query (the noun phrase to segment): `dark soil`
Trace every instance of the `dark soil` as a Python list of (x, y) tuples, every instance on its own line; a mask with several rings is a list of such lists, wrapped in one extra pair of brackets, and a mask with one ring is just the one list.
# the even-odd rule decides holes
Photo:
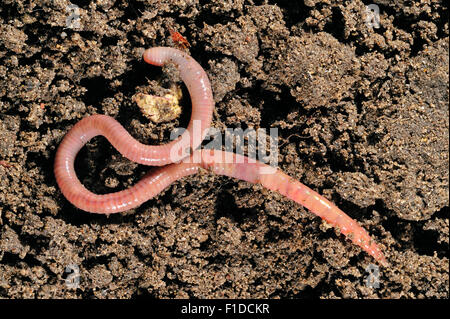
[[(370, 1), (307, 0), (303, 1), (221, 0), (71, 1), (79, 7), (80, 28), (66, 28), (69, 1), (1, 0), (0, 19), (0, 298), (129, 298), (134, 297), (263, 298), (449, 298), (449, 163), (449, 57), (448, 2), (435, 0), (408, 1), (372, 0), (380, 7), (380, 28), (371, 28), (365, 21), (365, 7)], [(158, 196), (133, 211), (108, 217), (81, 212), (66, 201), (57, 187), (52, 170), (55, 152), (62, 138), (77, 121), (93, 113), (107, 114), (118, 119), (135, 138), (150, 145), (168, 142), (171, 129), (188, 124), (191, 103), (184, 88), (182, 117), (164, 124), (149, 123), (131, 99), (137, 92), (160, 93), (178, 78), (170, 66), (162, 69), (144, 64), (141, 57), (143, 49), (154, 46), (175, 46), (169, 34), (169, 28), (179, 31), (190, 43), (189, 53), (205, 68), (212, 82), (216, 104), (213, 128), (279, 128), (279, 166), (289, 174), (325, 195), (364, 226), (380, 244), (390, 263), (390, 268), (380, 268), (379, 288), (366, 287), (367, 268), (374, 260), (305, 209), (275, 193), (248, 183), (205, 173), (176, 182)], [(104, 138), (95, 138), (78, 154), (76, 166), (80, 180), (92, 191), (104, 194), (134, 185), (149, 168), (126, 161)], [(81, 281), (77, 290), (66, 286), (68, 264), (79, 267)]]

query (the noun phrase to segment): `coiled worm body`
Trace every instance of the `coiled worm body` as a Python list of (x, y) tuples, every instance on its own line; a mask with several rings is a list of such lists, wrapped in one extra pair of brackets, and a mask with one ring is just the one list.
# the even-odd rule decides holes
[[(269, 189), (277, 192), (302, 205), (335, 227), (383, 265), (387, 265), (387, 261), (378, 246), (358, 223), (321, 195), (277, 169), (241, 155), (215, 150), (197, 150), (203, 139), (210, 125), (214, 105), (211, 87), (206, 73), (193, 58), (176, 49), (159, 47), (146, 50), (142, 58), (148, 63), (160, 66), (172, 61), (178, 68), (181, 77), (188, 89), (192, 102), (192, 116), (186, 132), (178, 139), (162, 146), (149, 146), (136, 141), (115, 119), (104, 115), (95, 115), (85, 118), (79, 122), (67, 133), (57, 151), (54, 168), (56, 180), (62, 192), (69, 202), (83, 210), (94, 213), (108, 214), (122, 212), (136, 207), (155, 196), (172, 183), (183, 177), (197, 173), (200, 168), (206, 169), (220, 175), (224, 175), (253, 183), (259, 183)], [(74, 168), (74, 160), (80, 149), (92, 138), (102, 134), (124, 156), (137, 163), (161, 167), (151, 170), (139, 182), (129, 189), (113, 193), (101, 195), (95, 194), (86, 189), (77, 178)], [(181, 150), (174, 164), (173, 148)], [(195, 121), (199, 121), (201, 130), (195, 131)]]

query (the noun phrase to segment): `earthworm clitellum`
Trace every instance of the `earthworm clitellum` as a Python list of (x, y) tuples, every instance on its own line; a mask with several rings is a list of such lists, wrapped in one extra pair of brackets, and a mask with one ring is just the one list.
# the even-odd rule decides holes
[[(167, 144), (159, 146), (150, 146), (139, 143), (113, 118), (103, 115), (95, 115), (85, 118), (76, 124), (64, 138), (57, 151), (54, 168), (56, 180), (63, 194), (73, 205), (88, 212), (106, 214), (121, 212), (137, 207), (158, 194), (173, 182), (185, 176), (197, 173), (200, 168), (208, 169), (214, 173), (260, 184), (269, 189), (277, 192), (302, 205), (331, 225), (337, 228), (353, 242), (375, 258), (381, 264), (386, 266), (387, 262), (382, 252), (366, 231), (358, 223), (321, 195), (277, 169), (244, 156), (217, 150), (204, 150), (198, 149), (210, 125), (214, 105), (211, 87), (206, 73), (196, 61), (185, 53), (172, 48), (156, 47), (145, 50), (143, 57), (146, 62), (158, 66), (172, 61), (179, 69), (181, 78), (187, 86), (192, 102), (192, 115), (187, 130), (177, 139)], [(103, 135), (124, 157), (141, 164), (163, 167), (148, 172), (139, 182), (129, 189), (104, 195), (97, 195), (87, 190), (80, 182), (74, 170), (74, 161), (78, 152), (89, 140), (98, 135)], [(175, 160), (172, 152), (174, 147), (180, 150)], [(199, 121), (200, 130), (195, 131), (195, 121)]]

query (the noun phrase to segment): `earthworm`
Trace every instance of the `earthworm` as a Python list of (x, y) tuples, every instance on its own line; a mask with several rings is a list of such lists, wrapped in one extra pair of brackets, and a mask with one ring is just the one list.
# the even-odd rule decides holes
[[(224, 175), (252, 183), (259, 183), (270, 190), (275, 191), (300, 204), (338, 229), (354, 243), (376, 259), (381, 264), (386, 266), (387, 262), (382, 252), (366, 231), (358, 223), (321, 195), (277, 169), (242, 155), (216, 150), (196, 150), (205, 136), (210, 124), (214, 105), (210, 83), (205, 72), (194, 59), (177, 49), (157, 47), (145, 50), (143, 57), (147, 63), (161, 66), (169, 62), (175, 63), (180, 72), (181, 79), (185, 82), (192, 100), (192, 115), (187, 130), (188, 138), (180, 138), (162, 146), (150, 146), (139, 143), (113, 118), (103, 115), (93, 115), (81, 120), (66, 134), (57, 151), (54, 168), (56, 180), (62, 192), (69, 202), (82, 210), (94, 213), (108, 214), (122, 212), (136, 207), (155, 196), (175, 181), (181, 178), (198, 172), (201, 167), (220, 175)], [(79, 150), (92, 138), (102, 134), (124, 156), (137, 163), (156, 166), (163, 166), (150, 171), (136, 184), (128, 189), (113, 193), (101, 195), (94, 194), (85, 188), (77, 178), (74, 168), (74, 160)], [(181, 146), (182, 153), (175, 164), (170, 156), (172, 147)], [(201, 123), (202, 132), (194, 132), (193, 124), (198, 119)], [(194, 138), (193, 134), (201, 135)]]

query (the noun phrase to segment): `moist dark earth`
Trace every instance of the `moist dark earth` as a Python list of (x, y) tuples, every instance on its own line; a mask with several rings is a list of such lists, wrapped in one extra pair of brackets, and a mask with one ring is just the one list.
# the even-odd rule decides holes
[[(434, 0), (306, 1), (197, 0), (147, 1), (20, 1), (2, 0), (0, 14), (0, 298), (449, 298), (449, 162), (449, 79), (449, 31), (447, 2)], [(273, 192), (245, 182), (206, 173), (184, 178), (135, 210), (109, 216), (85, 213), (71, 205), (59, 191), (53, 173), (54, 154), (65, 133), (79, 120), (91, 114), (107, 114), (117, 119), (140, 142), (156, 145), (170, 141), (170, 131), (188, 124), (191, 108), (189, 96), (172, 65), (161, 69), (142, 62), (142, 50), (154, 46), (180, 46), (170, 37), (169, 28), (181, 33), (191, 45), (186, 50), (204, 67), (212, 83), (216, 106), (212, 126), (224, 132), (226, 128), (278, 128), (278, 165), (284, 171), (330, 199), (368, 230), (388, 257), (389, 267), (379, 267), (379, 287), (367, 286), (368, 268), (377, 263), (358, 247), (302, 207)], [(75, 163), (78, 176), (87, 189), (102, 194), (123, 190), (135, 184), (149, 169), (123, 158), (105, 139), (97, 136), (81, 150)], [(153, 123), (144, 117), (132, 99), (136, 93), (165, 94), (174, 83), (183, 89), (182, 116), (169, 122)], [(368, 5), (376, 5), (379, 10), (379, 24), (367, 18)], [(79, 287), (67, 285), (75, 266), (79, 271)]]

